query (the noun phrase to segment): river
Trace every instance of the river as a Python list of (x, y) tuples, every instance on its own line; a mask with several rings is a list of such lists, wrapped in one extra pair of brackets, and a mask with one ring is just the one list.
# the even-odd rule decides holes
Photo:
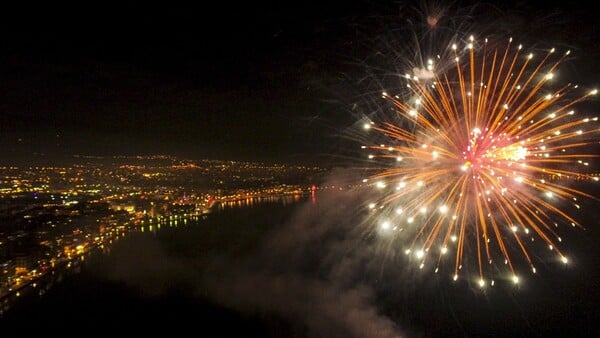
[(364, 233), (359, 232), (361, 240), (352, 239), (347, 225), (360, 216), (352, 212), (356, 205), (347, 195), (315, 199), (310, 197), (269, 199), (256, 203), (223, 205), (205, 217), (130, 233), (107, 249), (86, 255), (84, 260), (61, 272), (48, 284), (41, 283), (0, 318), (0, 332), (57, 331), (63, 335), (136, 333), (188, 334), (211, 337), (381, 337), (541, 336), (555, 334), (566, 336), (594, 336), (599, 333), (598, 310), (599, 293), (595, 287), (599, 276), (597, 249), (598, 229), (593, 227), (586, 232), (575, 231), (565, 239), (571, 243), (574, 264), (566, 267), (548, 263), (537, 275), (528, 278), (518, 287), (497, 286), (484, 292), (466, 283), (454, 284), (441, 276), (413, 277), (415, 270), (401, 267), (402, 262), (364, 244)]

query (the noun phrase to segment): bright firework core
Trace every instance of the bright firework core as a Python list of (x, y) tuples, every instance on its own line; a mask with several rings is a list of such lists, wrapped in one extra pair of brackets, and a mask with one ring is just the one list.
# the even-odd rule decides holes
[(483, 287), (489, 272), (497, 273), (496, 260), (506, 266), (505, 279), (519, 282), (513, 257), (517, 252), (532, 272), (536, 272), (531, 253), (535, 240), (543, 244), (565, 264), (568, 260), (557, 244), (562, 241), (557, 230), (560, 226), (579, 226), (578, 222), (568, 212), (579, 209), (577, 197), (590, 195), (569, 186), (573, 179), (592, 178), (587, 171), (590, 159), (598, 156), (589, 148), (598, 134), (597, 117), (578, 117), (574, 109), (576, 104), (595, 94), (595, 90), (577, 94), (578, 86), (573, 84), (554, 86), (556, 70), (569, 52), (559, 55), (552, 49), (540, 56), (522, 53), (522, 46), (514, 46), (511, 38), (503, 48), (491, 48), (487, 40), (479, 45), (472, 37), (462, 49), (457, 45), (451, 46), (454, 67), (439, 67), (448, 70), (437, 74), (431, 61), (428, 76), (405, 75), (407, 91), (391, 95), (384, 91), (382, 98), (391, 104), (395, 115), (381, 123), (369, 122), (367, 132), (385, 136), (389, 143), (363, 147), (370, 150), (369, 159), (383, 166), (369, 181), (381, 196), (371, 203), (371, 214), (384, 220), (375, 223), (385, 227), (384, 236), (398, 235), (407, 254), (417, 260), (421, 269), (430, 262), (437, 273), (446, 256), (453, 256), (454, 268), (450, 275), (457, 279), (468, 257), (475, 258), (478, 274), (476, 281)]
[(496, 166), (512, 166), (514, 163), (525, 159), (528, 153), (527, 148), (523, 147), (524, 142), (513, 143), (514, 141), (509, 137), (505, 133), (499, 137), (492, 136), (482, 132), (479, 128), (475, 128), (471, 134), (472, 137), (466, 149), (463, 153), (463, 158), (464, 162), (462, 169), (466, 171), (468, 168), (479, 169), (489, 169)]

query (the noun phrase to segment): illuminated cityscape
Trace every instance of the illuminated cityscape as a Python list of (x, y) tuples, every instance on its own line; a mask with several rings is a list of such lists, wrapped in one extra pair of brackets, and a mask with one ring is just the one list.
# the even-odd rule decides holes
[(2, 224), (0, 228), (0, 300), (0, 314), (9, 308), (7, 294), (19, 295), (19, 290), (57, 269), (70, 265), (92, 249), (103, 249), (117, 239), (132, 231), (152, 230), (191, 218), (205, 217), (213, 209), (246, 204), (265, 199), (288, 197), (297, 199), (311, 192), (325, 172), (325, 168), (230, 161), (208, 160), (195, 161), (166, 156), (105, 157), (83, 157), (75, 156), (72, 167), (39, 166), (22, 167), (10, 166), (0, 167), (0, 191)]

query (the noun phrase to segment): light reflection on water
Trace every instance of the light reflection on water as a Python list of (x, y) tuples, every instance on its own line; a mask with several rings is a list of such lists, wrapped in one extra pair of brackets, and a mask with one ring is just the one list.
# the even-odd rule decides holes
[[(212, 212), (218, 213), (227, 212), (232, 209), (253, 207), (268, 204), (277, 204), (283, 206), (291, 205), (305, 200), (307, 196), (302, 194), (279, 195), (258, 196), (228, 201), (221, 201), (213, 206), (210, 211), (199, 215), (173, 215), (144, 222), (135, 226), (126, 227), (122, 226), (101, 244), (94, 247), (81, 255), (79, 255), (50, 271), (39, 278), (22, 285), (19, 289), (0, 298), (0, 319), (14, 306), (28, 298), (44, 296), (49, 289), (74, 274), (80, 273), (83, 264), (85, 264), (86, 258), (99, 253), (106, 256), (110, 254), (113, 246), (133, 233), (147, 233), (155, 236), (161, 230), (177, 228), (196, 225), (209, 218)], [(312, 203), (317, 202), (313, 191), (311, 198)]]
[(249, 197), (244, 199), (238, 199), (230, 201), (221, 201), (216, 207), (220, 210), (225, 210), (229, 208), (242, 207), (247, 207), (252, 206), (259, 203), (280, 203), (286, 205), (299, 202), (304, 196), (300, 194), (294, 194), (292, 195), (280, 195), (258, 196)]

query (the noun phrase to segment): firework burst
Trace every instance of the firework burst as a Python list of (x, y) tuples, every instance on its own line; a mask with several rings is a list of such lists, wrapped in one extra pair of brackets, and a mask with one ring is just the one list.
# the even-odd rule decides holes
[[(576, 110), (578, 104), (596, 94), (596, 90), (583, 90), (575, 84), (555, 85), (559, 65), (571, 54), (550, 49), (542, 53), (529, 53), (510, 39), (498, 45), (487, 40), (479, 41), (471, 37), (460, 43), (449, 45), (442, 58), (427, 60), (426, 69), (402, 75), (402, 81), (407, 87), (396, 93), (382, 92), (382, 100), (390, 105), (391, 117), (383, 121), (367, 120), (364, 127), (371, 137), (379, 137), (375, 144), (363, 146), (372, 162), (378, 164), (378, 171), (364, 180), (377, 191), (378, 196), (369, 206), (379, 230), (390, 236), (402, 239), (405, 253), (418, 261), (421, 268), (430, 267), (438, 272), (443, 263), (451, 262), (453, 279), (458, 279), (465, 264), (473, 257), (477, 263), (477, 281), (481, 287), (493, 282), (493, 276), (503, 265), (514, 283), (519, 281), (520, 262), (526, 263), (529, 270), (535, 273), (536, 256), (531, 251), (541, 243), (565, 264), (569, 260), (561, 248), (562, 240), (557, 229), (562, 226), (577, 227), (582, 225), (569, 212), (580, 208), (580, 198), (595, 198), (590, 194), (574, 187), (572, 180), (584, 178), (596, 182), (599, 177), (591, 175), (591, 159), (597, 157), (597, 117), (582, 116)], [(436, 63), (444, 63), (443, 71), (436, 69)], [(453, 65), (448, 66), (448, 54)]]

